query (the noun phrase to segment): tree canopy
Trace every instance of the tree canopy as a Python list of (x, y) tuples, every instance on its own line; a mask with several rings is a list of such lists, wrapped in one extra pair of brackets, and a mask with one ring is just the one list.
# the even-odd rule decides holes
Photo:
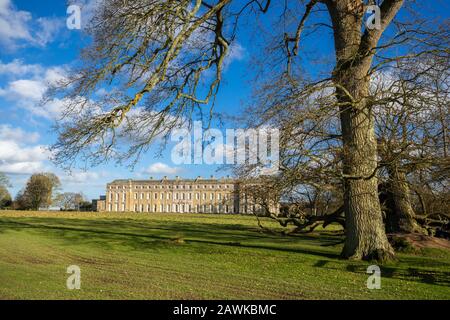
[(52, 173), (38, 173), (32, 175), (29, 179), (27, 183), (25, 188), (18, 194), (15, 201), (18, 209), (28, 209), (37, 210), (43, 207), (49, 207), (53, 202), (53, 198), (55, 191), (59, 188), (60, 184), (59, 178)]

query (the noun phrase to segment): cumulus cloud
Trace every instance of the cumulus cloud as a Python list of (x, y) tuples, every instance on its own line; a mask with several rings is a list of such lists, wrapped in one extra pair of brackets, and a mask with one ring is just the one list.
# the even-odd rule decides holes
[(22, 80), (17, 80), (9, 83), (8, 87), (5, 90), (5, 94), (9, 95), (10, 98), (26, 99), (30, 99), (34, 101), (39, 101), (42, 97), (46, 90), (46, 86), (41, 81), (25, 79), (20, 79)]
[(48, 159), (49, 155), (45, 147), (40, 145), (30, 146), (19, 144), (13, 141), (8, 141), (0, 140), (0, 172), (16, 174), (28, 174), (43, 170), (44, 168), (44, 161)]
[(9, 125), (2, 124), (0, 127), (0, 172), (16, 174), (28, 174), (43, 170), (45, 166), (44, 163), (49, 157), (49, 153), (44, 145), (34, 145), (39, 139), (39, 134), (35, 132), (27, 132), (20, 128), (16, 128)]
[(23, 45), (44, 46), (55, 38), (56, 35), (63, 26), (63, 18), (51, 18), (43, 17), (33, 20), (32, 14), (28, 11), (18, 10), (13, 4), (11, 0), (0, 0), (0, 42), (6, 49), (13, 50), (17, 47)]
[(38, 132), (29, 132), (18, 127), (14, 127), (8, 124), (0, 124), (0, 172), (7, 174), (10, 178), (15, 192), (24, 186), (29, 175), (40, 172), (53, 172), (59, 177), (65, 190), (77, 192), (82, 188), (83, 191), (90, 192), (92, 197), (97, 193), (99, 187), (102, 191), (106, 183), (111, 177), (111, 173), (106, 171), (96, 171), (74, 170), (67, 172), (55, 167), (49, 160), (51, 155), (47, 145), (38, 143), (40, 138)]
[(0, 59), (0, 75), (11, 76), (19, 76), (32, 75), (36, 75), (43, 72), (43, 67), (38, 64), (26, 64), (20, 59), (15, 59), (8, 63), (3, 63)]
[(4, 63), (0, 61), (0, 76), (9, 78), (9, 82), (2, 88), (0, 88), (0, 96), (13, 103), (19, 108), (25, 109), (31, 112), (31, 114), (50, 119), (58, 117), (61, 111), (62, 102), (58, 99), (42, 104), (41, 101), (49, 86), (56, 83), (61, 80), (66, 76), (66, 71), (65, 67), (55, 66), (45, 68), (41, 65), (31, 64), (26, 64), (21, 60), (16, 59), (8, 63)]
[(53, 18), (43, 17), (36, 20), (38, 27), (38, 31), (34, 34), (35, 43), (41, 46), (44, 46), (54, 40), (59, 32), (64, 28), (65, 28), (64, 19), (60, 18)]
[(159, 162), (158, 162), (151, 165), (146, 169), (145, 168), (144, 173), (149, 174), (171, 174), (171, 175), (179, 173), (182, 169), (178, 167), (171, 167), (166, 164)]
[(35, 143), (39, 140), (40, 136), (39, 133), (35, 132), (27, 132), (20, 128), (15, 128), (10, 125), (6, 124), (1, 124), (0, 127), (0, 141), (12, 141), (16, 143)]
[(73, 184), (82, 184), (88, 182), (92, 183), (105, 176), (105, 172), (103, 172), (81, 171), (76, 170), (78, 171), (67, 172), (69, 173), (64, 173), (61, 178), (62, 181), (66, 183)]
[(4, 45), (11, 46), (15, 43), (13, 42), (17, 40), (34, 41), (29, 31), (28, 25), (32, 18), (31, 13), (24, 11), (20, 11), (15, 9), (12, 5), (11, 0), (0, 0), (0, 40)]
[(22, 162), (12, 163), (4, 162), (0, 159), (0, 172), (2, 172), (10, 174), (30, 174), (38, 172), (43, 171), (44, 168), (41, 162)]

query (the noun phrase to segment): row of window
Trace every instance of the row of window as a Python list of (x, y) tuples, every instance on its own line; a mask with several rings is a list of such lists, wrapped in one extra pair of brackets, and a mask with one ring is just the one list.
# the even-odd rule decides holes
[[(138, 193), (134, 193), (134, 200), (142, 199), (141, 200), (147, 199), (148, 200), (153, 199), (157, 200), (159, 198), (161, 201), (165, 198), (170, 201), (171, 197), (171, 193), (152, 193)], [(208, 197), (207, 193), (195, 193), (195, 199), (200, 201), (200, 195), (203, 201), (209, 198), (209, 200), (223, 200), (221, 199), (227, 200), (230, 198), (230, 194), (223, 194), (219, 193), (215, 194), (211, 192)], [(190, 193), (173, 193), (173, 200), (192, 200), (194, 194)], [(109, 200), (114, 202), (114, 200), (118, 201), (122, 200), (124, 203), (126, 200), (126, 193), (109, 193)]]
[[(215, 189), (215, 188), (219, 189), (226, 188), (224, 189), (229, 189), (233, 188), (233, 185), (224, 185), (218, 184), (220, 185), (211, 184), (213, 185), (172, 185), (174, 186), (169, 185), (165, 186), (166, 185), (157, 185), (137, 186), (133, 186), (134, 189), (165, 189), (167, 186), (167, 189), (199, 189), (204, 188), (202, 189), (210, 188)], [(110, 184), (109, 189), (126, 189), (129, 187), (126, 185), (111, 185)]]
[[(236, 208), (232, 206), (226, 205), (200, 205), (194, 206), (189, 204), (185, 204), (159, 205), (142, 205), (144, 204), (138, 205), (137, 204), (133, 207), (135, 212), (165, 212), (188, 213), (192, 212), (207, 213), (231, 213), (236, 212)], [(120, 205), (116, 203), (117, 204), (109, 204), (109, 211), (126, 211), (126, 207), (125, 204)]]

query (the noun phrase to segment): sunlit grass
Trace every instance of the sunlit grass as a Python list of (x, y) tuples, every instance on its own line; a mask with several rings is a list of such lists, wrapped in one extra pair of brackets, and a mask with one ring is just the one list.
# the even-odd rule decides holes
[[(278, 233), (266, 233), (259, 228), (254, 217), (241, 215), (100, 213), (54, 212), (25, 212), (1, 211), (0, 216), (0, 298), (51, 299), (272, 299), (356, 299), (429, 298), (448, 299), (450, 295), (450, 252), (440, 250), (428, 250), (414, 254), (398, 254), (399, 261), (382, 266), (382, 289), (370, 290), (366, 287), (368, 263), (339, 260), (339, 254), (342, 244), (342, 233), (336, 228), (307, 235), (285, 236)], [(81, 290), (67, 290), (66, 285), (66, 267), (77, 264), (81, 269)], [(275, 230), (282, 230), (274, 221), (262, 220), (263, 224)]]

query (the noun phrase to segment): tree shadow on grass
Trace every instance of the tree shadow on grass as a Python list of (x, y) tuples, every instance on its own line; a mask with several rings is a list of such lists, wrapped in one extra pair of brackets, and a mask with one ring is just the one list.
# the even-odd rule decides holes
[[(185, 244), (205, 244), (209, 246), (235, 247), (267, 250), (314, 255), (333, 259), (338, 258), (338, 253), (331, 250), (319, 250), (310, 248), (311, 244), (319, 247), (324, 244), (329, 245), (340, 242), (340, 238), (329, 236), (318, 238), (305, 235), (291, 236), (271, 235), (258, 232), (258, 228), (234, 224), (196, 223), (189, 222), (145, 221), (141, 223), (115, 219), (114, 220), (106, 219), (100, 220), (84, 219), (48, 218), (23, 217), (11, 219), (0, 219), (0, 233), (9, 230), (19, 230), (29, 229), (64, 241), (68, 244), (86, 244), (100, 246), (107, 249), (111, 249), (117, 245), (125, 245), (137, 250), (162, 249)], [(307, 249), (300, 246), (304, 243), (308, 244)]]
[[(397, 267), (387, 266), (380, 266), (381, 272), (381, 277), (411, 281), (443, 286), (450, 286), (450, 272), (437, 270), (428, 270), (420, 268), (413, 267), (401, 268), (401, 266)], [(354, 265), (350, 264), (346, 266), (346, 270), (351, 272), (358, 273), (366, 273), (366, 266)]]
[(314, 267), (324, 267), (327, 263), (328, 265), (329, 260), (318, 260), (314, 265)]
[[(407, 281), (420, 282), (428, 284), (444, 286), (450, 286), (450, 272), (441, 270), (431, 269), (438, 267), (443, 267), (450, 264), (443, 261), (438, 264), (435, 261), (422, 258), (415, 262), (411, 259), (404, 258), (395, 264), (399, 265), (397, 266), (380, 265), (381, 272), (381, 276), (387, 278), (398, 279)], [(368, 262), (353, 262), (345, 265), (346, 261), (342, 260), (341, 261), (344, 265), (344, 269), (349, 272), (360, 274), (367, 274)], [(329, 266), (330, 260), (326, 260), (320, 259), (314, 265), (314, 267), (329, 269), (329, 270), (342, 271), (342, 269), (338, 267)], [(424, 269), (428, 267), (429, 269)]]

